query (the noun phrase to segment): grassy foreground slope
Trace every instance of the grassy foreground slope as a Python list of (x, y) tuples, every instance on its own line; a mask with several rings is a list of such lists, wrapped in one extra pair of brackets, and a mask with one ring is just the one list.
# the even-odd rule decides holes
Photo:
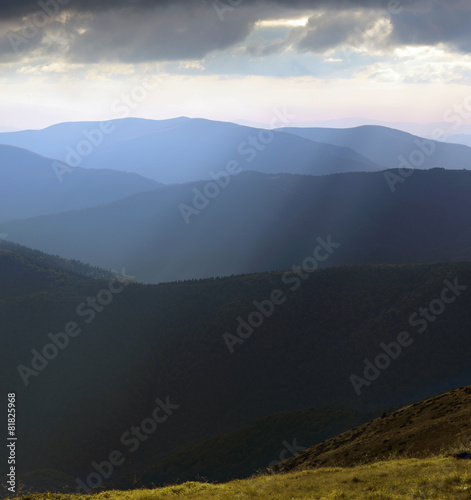
[(175, 498), (207, 499), (233, 499), (266, 498), (283, 500), (302, 499), (407, 499), (415, 498), (442, 499), (469, 499), (471, 494), (471, 467), (468, 461), (447, 457), (435, 457), (427, 459), (406, 459), (381, 462), (349, 468), (327, 468), (303, 471), (280, 475), (259, 476), (251, 479), (234, 481), (220, 485), (193, 482), (151, 490), (117, 491), (109, 491), (94, 495), (40, 494), (15, 497), (24, 500), (103, 500), (107, 499), (124, 500), (143, 500)]
[[(471, 386), (465, 386), (407, 406), (358, 426), (321, 442), (317, 435), (312, 435), (311, 443), (319, 443), (307, 449), (292, 451), (284, 460), (274, 464), (268, 464), (270, 459), (266, 459), (266, 467), (277, 473), (295, 472), (320, 467), (348, 467), (392, 458), (421, 458), (439, 455), (448, 449), (471, 451)], [(270, 432), (275, 425), (275, 418), (292, 420), (292, 435), (285, 431), (289, 427), (284, 424), (285, 435), (299, 436), (299, 445), (310, 441), (308, 435), (301, 432), (302, 428), (326, 432), (324, 418), (331, 418), (331, 427), (338, 427), (354, 420), (353, 416), (346, 420), (348, 413), (342, 408), (327, 408), (322, 411), (287, 412), (263, 419), (248, 427), (224, 436), (219, 436), (197, 446), (185, 450), (159, 463), (152, 469), (147, 470), (136, 485), (148, 487), (160, 484), (172, 484), (202, 477), (220, 481), (245, 477), (239, 473), (252, 470), (246, 466), (254, 459), (260, 459), (260, 454), (246, 452), (266, 447), (271, 436)], [(357, 421), (366, 421), (366, 415), (357, 414)], [(301, 419), (307, 419), (303, 426), (294, 424)], [(282, 435), (282, 430), (277, 430), (272, 435)]]
[(276, 413), (258, 420), (252, 424), (227, 434), (221, 434), (203, 442), (187, 448), (148, 468), (143, 472), (133, 473), (133, 477), (125, 477), (111, 486), (117, 489), (122, 489), (123, 485), (134, 483), (136, 487), (153, 487), (157, 485), (176, 484), (203, 479), (213, 482), (223, 482), (250, 477), (256, 472), (260, 472), (314, 444), (323, 442), (328, 438), (372, 419), (376, 415), (357, 412), (343, 407), (325, 407), (325, 408)]
[(347, 466), (387, 459), (391, 456), (402, 457), (427, 457), (438, 454), (453, 447), (466, 453), (466, 458), (471, 458), (471, 423), (471, 386), (466, 386), (405, 407), (348, 431), (299, 453), (295, 457), (287, 459), (272, 468), (277, 472), (287, 472), (304, 470), (308, 468), (340, 466)]
[[(94, 495), (38, 494), (19, 497), (23, 500), (70, 500), (77, 498), (93, 500), (110, 499), (142, 500), (179, 497), (196, 499), (211, 498), (224, 499), (228, 498), (313, 499), (398, 499), (406, 498), (457, 499), (471, 498), (471, 488), (470, 435), (468, 425), (471, 409), (471, 386), (466, 386), (408, 406), (328, 440), (274, 466), (266, 474), (222, 484), (213, 484), (206, 482), (192, 482), (155, 489), (137, 489), (129, 491), (106, 491)], [(403, 451), (390, 446), (388, 451), (387, 442), (403, 445)], [(344, 467), (334, 467), (337, 463)]]

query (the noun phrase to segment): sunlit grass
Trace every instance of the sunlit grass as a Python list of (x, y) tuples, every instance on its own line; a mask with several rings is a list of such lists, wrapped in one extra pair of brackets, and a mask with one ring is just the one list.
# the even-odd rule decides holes
[(329, 468), (309, 470), (282, 475), (268, 475), (221, 484), (215, 484), (192, 482), (152, 490), (112, 491), (101, 492), (94, 495), (36, 494), (17, 497), (23, 500), (103, 500), (107, 499), (126, 500), (148, 500), (174, 498), (209, 499), (241, 499), (264, 498), (284, 500), (305, 499), (370, 499), (378, 500), (395, 499), (471, 499), (471, 463), (467, 460), (460, 460), (450, 457), (436, 457), (427, 459), (412, 459), (394, 460), (349, 468)]

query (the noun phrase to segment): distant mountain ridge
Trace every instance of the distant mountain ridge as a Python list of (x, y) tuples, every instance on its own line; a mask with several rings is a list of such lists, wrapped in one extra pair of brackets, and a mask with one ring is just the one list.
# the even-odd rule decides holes
[[(212, 121), (200, 119), (191, 119), (179, 123), (174, 127), (153, 133), (143, 135), (118, 144), (104, 145), (86, 159), (82, 165), (88, 168), (98, 168), (102, 165), (109, 164), (120, 170), (132, 171), (167, 184), (209, 179), (212, 172), (224, 171), (229, 163), (237, 162), (242, 170), (251, 170), (270, 174), (285, 173), (319, 175), (340, 172), (365, 171), (377, 171), (380, 167), (350, 148), (317, 143), (276, 131), (244, 127), (230, 123)], [(135, 157), (139, 157), (139, 162), (135, 164)]]
[(107, 144), (128, 140), (138, 136), (158, 131), (185, 122), (189, 118), (182, 117), (168, 120), (149, 120), (137, 118), (128, 118), (120, 120), (98, 122), (94, 121), (70, 122), (57, 124), (38, 130), (29, 130), (0, 133), (0, 144), (15, 146), (26, 149), (41, 155), (66, 162), (68, 147), (75, 148), (82, 141), (88, 141), (87, 136), (92, 135), (94, 131), (104, 129), (103, 139)]
[[(408, 133), (394, 129), (380, 126), (366, 125), (347, 129), (325, 128), (283, 128), (279, 130), (310, 140), (345, 147), (351, 148), (377, 164), (387, 168), (416, 168), (427, 169), (439, 167), (449, 169), (471, 169), (471, 148), (462, 144), (457, 144), (435, 141), (418, 137)], [(448, 139), (443, 135), (443, 141)]]
[(245, 127), (231, 123), (181, 117), (174, 119), (158, 121), (130, 118), (105, 122), (90, 122), (58, 124), (43, 130), (0, 134), (0, 143), (17, 146), (60, 160), (71, 165), (94, 169), (112, 168), (120, 171), (136, 173), (162, 183), (179, 183), (210, 178), (212, 172), (224, 171), (228, 163), (237, 161), (243, 170), (255, 170), (266, 173), (325, 174), (339, 172), (364, 171), (377, 171), (380, 167), (350, 148), (317, 143), (278, 131)]
[(468, 168), (471, 163), (471, 147), (452, 143), (453, 139), (443, 136), (443, 142), (436, 142), (384, 126), (366, 125), (345, 129), (334, 128), (290, 127), (288, 118), (281, 118), (272, 129), (250, 127), (228, 122), (221, 122), (197, 118), (180, 117), (166, 120), (155, 120), (128, 118), (103, 122), (83, 122), (59, 124), (40, 130), (0, 133), (0, 144), (17, 146), (72, 165), (93, 169), (111, 168), (117, 170), (136, 173), (159, 182), (168, 184), (210, 179), (212, 173), (225, 170), (229, 162), (237, 162), (244, 171), (253, 170), (270, 174), (285, 173), (315, 175), (349, 172), (372, 172), (387, 168), (436, 168), (459, 169)]
[(81, 168), (72, 168), (65, 164), (51, 158), (47, 158), (18, 147), (0, 145), (0, 222), (54, 213), (106, 204), (130, 195), (159, 188), (161, 184), (135, 174), (131, 174), (108, 169), (92, 170)]
[[(20, 221), (0, 224), (0, 233), (8, 234), (11, 241), (109, 269), (118, 269), (125, 264), (139, 280), (148, 283), (287, 269), (300, 264), (313, 253), (319, 244), (317, 238), (329, 238), (337, 246), (328, 259), (318, 263), (320, 267), (345, 264), (386, 263), (392, 264), (471, 260), (471, 171), (418, 170), (397, 184), (393, 193), (383, 172), (337, 174), (323, 177), (242, 173), (232, 178), (227, 186), (215, 197), (204, 202), (205, 182), (174, 185), (135, 195), (104, 206)], [(182, 205), (194, 207), (195, 199), (200, 203), (187, 219), (181, 214)], [(390, 175), (400, 176), (400, 172), (390, 171)]]

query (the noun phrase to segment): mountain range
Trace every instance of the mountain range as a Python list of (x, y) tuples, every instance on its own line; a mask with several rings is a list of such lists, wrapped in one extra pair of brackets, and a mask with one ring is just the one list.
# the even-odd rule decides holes
[[(10, 240), (34, 248), (108, 269), (119, 269), (125, 265), (138, 280), (149, 283), (278, 270), (288, 270), (312, 256), (320, 238), (333, 241), (333, 246), (328, 258), (316, 262), (321, 267), (348, 264), (393, 264), (471, 260), (471, 172), (433, 169), (426, 171), (417, 170), (411, 177), (403, 178), (400, 171), (339, 174), (324, 176), (268, 175), (252, 173), (242, 173), (227, 179), (228, 185), (223, 189), (203, 181), (169, 186), (131, 196), (108, 205), (0, 224), (0, 233), (7, 234)], [(219, 194), (208, 199), (204, 194), (210, 185), (219, 189)]]
[[(279, 130), (310, 140), (353, 149), (375, 163), (385, 168), (425, 168), (468, 169), (470, 164), (469, 159), (470, 148), (462, 144), (448, 143), (421, 138), (405, 132), (385, 127), (366, 125), (348, 129), (326, 128), (283, 128)], [(439, 138), (446, 139), (444, 132)]]
[[(0, 133), (0, 144), (16, 146), (66, 163), (70, 166), (97, 169), (109, 168), (138, 174), (158, 182), (168, 184), (211, 179), (211, 174), (225, 171), (229, 163), (236, 162), (243, 171), (252, 170), (269, 174), (284, 173), (318, 175), (346, 172), (370, 172), (390, 168), (429, 168), (440, 167), (452, 169), (468, 168), (471, 158), (471, 149), (464, 145), (433, 141), (382, 126), (362, 126), (345, 129), (312, 128), (281, 128), (261, 129), (224, 122), (182, 117), (160, 121), (129, 118), (104, 122), (83, 122), (59, 124), (40, 130)], [(282, 117), (276, 125), (282, 122), (289, 124), (289, 120)]]
[[(266, 469), (273, 473), (323, 466), (348, 466), (390, 457), (434, 452), (454, 441), (453, 430), (459, 424), (458, 439), (467, 433), (469, 387), (420, 404), (420, 400), (470, 384), (471, 266), (471, 149), (465, 146), (429, 140), (384, 127), (364, 126), (348, 129), (294, 128), (285, 119), (267, 129), (183, 117), (160, 121), (135, 119), (59, 124), (43, 130), (0, 133), (0, 283), (1, 387), (4, 394), (15, 393), (19, 442), (17, 459), (22, 483), (37, 491), (128, 489), (193, 480), (223, 481), (250, 476)], [(5, 411), (0, 420), (6, 429)]]
[(121, 171), (135, 173), (166, 184), (209, 179), (212, 172), (224, 171), (229, 163), (237, 161), (241, 168), (270, 173), (321, 174), (354, 171), (376, 171), (380, 167), (350, 148), (318, 143), (278, 131), (251, 128), (229, 123), (198, 119), (182, 118), (158, 121), (129, 118), (102, 123), (92, 122), (61, 124), (42, 130), (0, 134), (0, 143), (18, 146), (67, 163), (71, 166), (92, 169), (112, 168)]

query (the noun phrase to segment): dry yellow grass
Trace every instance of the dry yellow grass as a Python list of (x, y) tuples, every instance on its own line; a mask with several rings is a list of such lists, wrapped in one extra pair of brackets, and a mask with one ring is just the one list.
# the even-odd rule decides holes
[(471, 464), (469, 460), (460, 460), (450, 457), (436, 457), (425, 459), (411, 459), (393, 460), (348, 468), (325, 468), (302, 471), (281, 475), (268, 475), (221, 484), (213, 484), (193, 482), (151, 490), (109, 491), (98, 493), (94, 495), (44, 494), (25, 495), (16, 499), (29, 500), (151, 500), (179, 498), (200, 499), (250, 499), (255, 498), (280, 500), (315, 499), (373, 499), (377, 500), (416, 499), (471, 499)]

